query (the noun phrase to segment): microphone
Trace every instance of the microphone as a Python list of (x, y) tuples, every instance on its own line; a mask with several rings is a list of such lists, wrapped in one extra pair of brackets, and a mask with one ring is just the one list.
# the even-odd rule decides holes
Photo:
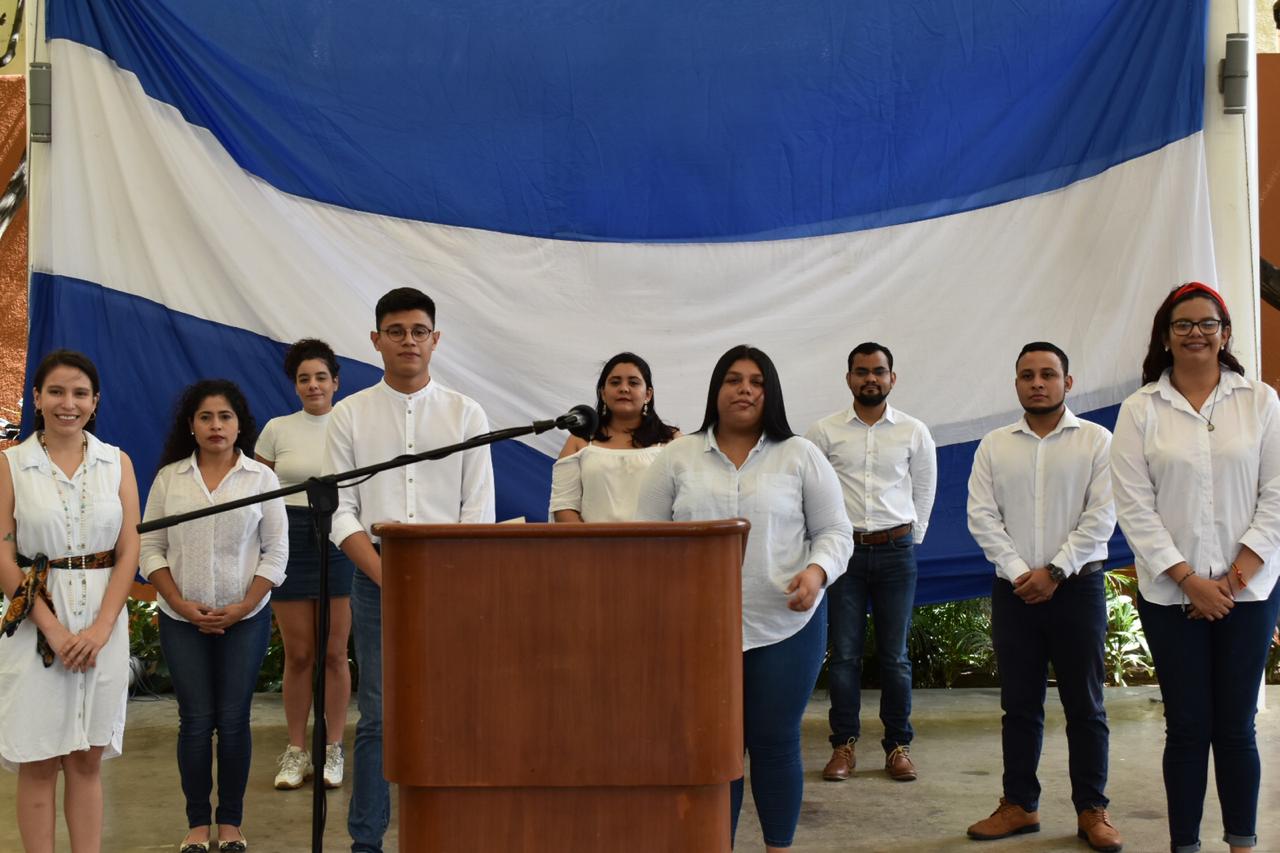
[(553, 429), (561, 429), (566, 430), (577, 437), (589, 440), (596, 432), (598, 425), (598, 415), (593, 406), (583, 404), (572, 407), (568, 412), (553, 419), (535, 421), (533, 425), (535, 435)]

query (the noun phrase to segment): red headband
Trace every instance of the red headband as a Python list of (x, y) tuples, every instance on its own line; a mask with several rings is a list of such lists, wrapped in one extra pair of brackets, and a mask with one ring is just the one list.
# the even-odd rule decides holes
[(1229, 322), (1230, 315), (1220, 294), (1214, 289), (1203, 283), (1193, 281), (1177, 289), (1171, 298), (1170, 304), (1175, 303), (1189, 293), (1200, 293), (1214, 301), (1221, 311), (1222, 319)]

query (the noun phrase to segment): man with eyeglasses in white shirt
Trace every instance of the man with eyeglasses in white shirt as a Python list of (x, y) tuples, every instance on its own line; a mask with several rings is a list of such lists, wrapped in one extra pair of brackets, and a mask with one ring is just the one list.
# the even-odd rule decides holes
[(1104, 563), (1116, 520), (1109, 463), (1111, 434), (1102, 426), (1077, 418), (1064, 404), (1072, 384), (1067, 354), (1050, 342), (1025, 344), (1016, 360), (1015, 389), (1025, 414), (1018, 422), (986, 434), (976, 452), (969, 484), (968, 523), (972, 535), (996, 570), (992, 595), (992, 630), (1001, 683), (1003, 770), (1003, 795), (995, 812), (967, 829), (970, 839), (990, 840), (1039, 831), (1037, 766), (1042, 747), (1048, 667), (1052, 663), (1067, 722), (1071, 797), (1077, 813), (1077, 833), (1096, 851), (1119, 851), (1122, 840), (1109, 819), (1105, 791), (1108, 769), (1109, 731), (1103, 700), (1105, 638), (1107, 625)]
[(915, 545), (924, 539), (934, 499), (936, 479), (936, 448), (926, 425), (888, 405), (887, 398), (896, 382), (891, 351), (877, 342), (864, 342), (853, 349), (848, 357), (846, 381), (853, 396), (852, 406), (815, 423), (806, 435), (828, 458), (841, 481), (846, 510), (854, 529), (854, 552), (845, 574), (832, 584), (828, 593), (830, 725), (833, 754), (822, 774), (826, 781), (845, 781), (856, 766), (854, 746), (860, 735), (860, 686), (868, 604), (875, 621), (876, 649), (882, 684), (880, 716), (884, 729), (885, 770), (894, 781), (915, 781), (918, 773), (910, 756), (912, 671), (907, 649), (917, 578)]
[[(380, 851), (390, 815), (390, 790), (383, 773), (382, 706), (381, 558), (371, 531), (375, 523), (482, 523), (495, 521), (493, 474), (489, 447), (480, 447), (441, 459), (388, 470), (339, 492), (339, 505), (333, 519), (331, 538), (359, 568), (353, 579), (351, 604), (359, 680), (357, 694), (360, 716), (356, 731), (352, 796), (347, 823), (354, 851)], [(487, 418), (478, 403), (431, 380), (430, 360), (439, 342), (434, 301), (419, 290), (403, 287), (389, 291), (377, 303), (371, 341), (385, 364), (383, 380), (337, 403), (332, 412), (326, 438), (325, 474), (367, 466), (398, 456), (457, 443), (488, 431)]]

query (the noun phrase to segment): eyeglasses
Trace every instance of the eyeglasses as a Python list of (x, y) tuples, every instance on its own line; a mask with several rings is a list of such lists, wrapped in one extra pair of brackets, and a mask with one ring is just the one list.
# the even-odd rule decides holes
[(861, 368), (856, 368), (851, 371), (853, 375), (861, 379), (865, 379), (869, 376), (873, 376), (878, 379), (882, 379), (888, 376), (891, 372), (888, 368), (882, 367), (878, 367), (873, 369)]
[(1203, 335), (1208, 336), (1217, 333), (1224, 324), (1220, 319), (1205, 319), (1197, 322), (1184, 319), (1170, 322), (1170, 327), (1174, 334), (1181, 336), (1189, 335), (1193, 328), (1198, 327)]
[(393, 342), (404, 342), (406, 334), (410, 335), (413, 341), (420, 343), (426, 340), (436, 331), (423, 325), (414, 325), (411, 330), (407, 330), (402, 326), (398, 325), (394, 325), (381, 330), (380, 333), (384, 335)]

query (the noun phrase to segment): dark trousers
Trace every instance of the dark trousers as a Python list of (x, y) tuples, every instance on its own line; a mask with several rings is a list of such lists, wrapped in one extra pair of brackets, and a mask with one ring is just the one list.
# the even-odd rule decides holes
[(884, 727), (883, 748), (886, 754), (899, 745), (908, 746), (914, 737), (910, 719), (912, 695), (912, 669), (907, 647), (916, 590), (917, 566), (911, 535), (881, 545), (857, 546), (846, 571), (829, 589), (829, 630), (831, 649), (829, 664), (830, 724), (832, 746), (839, 746), (860, 737), (860, 696), (868, 604), (875, 621), (876, 654), (881, 674), (880, 718)]
[[(159, 638), (176, 694), (179, 719), (177, 758), (189, 827), (208, 826), (215, 823), (240, 827), (243, 817), (243, 802), (250, 769), (251, 755), (250, 711), (253, 692), (268, 645), (271, 628), (271, 609), (265, 606), (257, 614), (229, 627), (222, 635), (204, 634), (190, 623), (159, 614)], [(213, 735), (217, 733), (217, 774), (218, 804), (215, 818), (210, 805), (213, 768)]]
[(1104, 643), (1107, 626), (1104, 571), (1097, 572), (1065, 579), (1048, 602), (1027, 605), (1014, 593), (1012, 583), (997, 576), (992, 590), (992, 631), (1001, 684), (1003, 767), (1004, 798), (1028, 810), (1037, 810), (1041, 791), (1037, 770), (1042, 747), (1048, 668), (1052, 662), (1065, 715), (1072, 802), (1077, 812), (1109, 804), (1104, 792), (1108, 773), (1109, 730), (1103, 701), (1104, 669)]
[[(751, 788), (766, 846), (791, 847), (799, 817), (803, 788), (803, 765), (801, 755), (801, 720), (821, 667), (826, 641), (826, 601), (825, 596), (805, 627), (795, 634), (777, 643), (749, 650), (743, 655), (743, 693), (744, 745), (750, 760)], [(731, 783), (731, 831), (735, 834), (744, 791), (742, 778)]]
[(1254, 726), (1258, 693), (1280, 604), (1280, 584), (1265, 602), (1237, 602), (1226, 618), (1212, 622), (1187, 619), (1180, 605), (1159, 606), (1139, 597), (1138, 610), (1155, 663), (1164, 703), (1166, 730), (1163, 767), (1172, 850), (1180, 852), (1199, 850), (1199, 830), (1207, 782), (1209, 753), (1212, 748), (1217, 789), (1227, 843), (1243, 846), (1256, 845), (1256, 820), (1261, 771)]

